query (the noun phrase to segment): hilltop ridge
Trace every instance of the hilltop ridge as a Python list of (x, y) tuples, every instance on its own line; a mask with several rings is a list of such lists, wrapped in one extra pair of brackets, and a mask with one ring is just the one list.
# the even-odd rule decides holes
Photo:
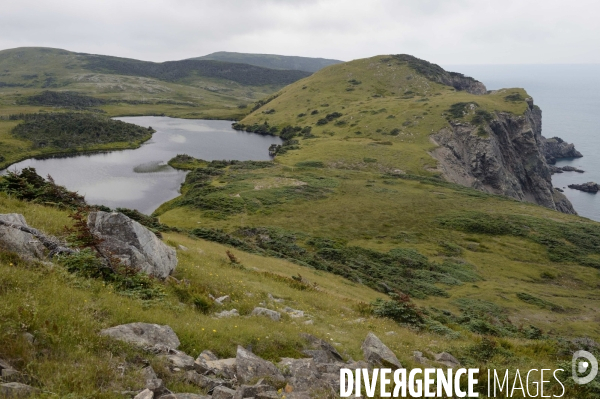
[(278, 69), (299, 70), (309, 72), (315, 72), (325, 67), (344, 62), (339, 60), (319, 58), (292, 56), (287, 56), (271, 54), (262, 54), (244, 53), (220, 51), (199, 57), (191, 58), (193, 60), (214, 60), (248, 64), (273, 69)]

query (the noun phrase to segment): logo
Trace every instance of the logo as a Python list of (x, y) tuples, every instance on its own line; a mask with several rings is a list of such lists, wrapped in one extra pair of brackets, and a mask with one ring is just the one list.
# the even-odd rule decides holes
[[(590, 353), (586, 351), (581, 350), (574, 353), (572, 361), (572, 372), (573, 380), (578, 384), (582, 385), (586, 384), (590, 382), (597, 376), (598, 372), (598, 363), (596, 358)], [(578, 376), (585, 373), (589, 370), (589, 375), (582, 377)]]

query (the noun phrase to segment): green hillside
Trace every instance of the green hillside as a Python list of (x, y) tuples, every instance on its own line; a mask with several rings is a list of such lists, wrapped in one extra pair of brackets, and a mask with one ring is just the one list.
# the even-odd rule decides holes
[(199, 57), (193, 58), (191, 60), (214, 60), (227, 62), (248, 64), (272, 69), (295, 70), (310, 72), (315, 72), (330, 65), (341, 63), (342, 61), (330, 59), (293, 56), (287, 56), (268, 54), (256, 54), (248, 53), (226, 52), (222, 51)]
[[(131, 61), (110, 59), (94, 72), (81, 68), (80, 55), (53, 50), (20, 50), (28, 65), (36, 65), (38, 57), (54, 67), (65, 88), (14, 86), (43, 69), (17, 73), (18, 57), (4, 57), (0, 115), (34, 114), (38, 116), (0, 119), (0, 155), (9, 147), (10, 160), (33, 151), (35, 130), (48, 111), (79, 117), (82, 124), (94, 114), (109, 116), (128, 112), (227, 118), (238, 114), (236, 129), (281, 136), (286, 142), (270, 149), (276, 156), (273, 162), (205, 161), (181, 154), (168, 164), (189, 171), (179, 197), (162, 205), (151, 218), (139, 217), (142, 222), (162, 232), (164, 241), (177, 249), (179, 264), (173, 278), (161, 283), (138, 275), (102, 275), (84, 250), (71, 261), (57, 258), (50, 263), (22, 261), (8, 250), (0, 250), (0, 358), (20, 369), (22, 381), (40, 387), (46, 396), (118, 398), (124, 391), (141, 390), (141, 368), (148, 363), (174, 392), (203, 392), (156, 356), (97, 336), (98, 330), (121, 323), (146, 322), (171, 325), (182, 341), (181, 349), (194, 357), (207, 348), (224, 357), (233, 356), (237, 345), (251, 346), (256, 354), (274, 361), (284, 357), (305, 357), (300, 333), (307, 332), (330, 341), (348, 359), (362, 359), (360, 344), (369, 331), (375, 332), (407, 368), (422, 367), (412, 353), (419, 350), (431, 361), (435, 352), (448, 351), (466, 367), (479, 367), (482, 387), (486, 385), (486, 369), (565, 368), (566, 398), (594, 398), (600, 395), (600, 377), (586, 387), (575, 387), (569, 377), (573, 350), (586, 348), (599, 355), (600, 327), (600, 223), (552, 209), (448, 182), (432, 153), (437, 147), (431, 134), (455, 128), (485, 145), (496, 132), (491, 125), (517, 125), (524, 136), (533, 137), (533, 131), (520, 124), (534, 108), (524, 88), (505, 89), (487, 93), (479, 82), (409, 56), (380, 56), (333, 65), (282, 88), (261, 89), (211, 77), (213, 84), (235, 87), (229, 94), (213, 93), (205, 107), (182, 105), (199, 93), (195, 74), (161, 80), (156, 77), (126, 75)], [(22, 213), (32, 227), (73, 242), (73, 218), (51, 196), (65, 193), (31, 175), (40, 187), (11, 177), (0, 182), (0, 213)], [(254, 306), (261, 304), (284, 312), (286, 305), (306, 312), (301, 320), (284, 315), (281, 322), (249, 316)], [(154, 84), (165, 87), (152, 93), (152, 103), (139, 102), (139, 94)], [(216, 318), (215, 312), (236, 308), (242, 317)], [(231, 301), (221, 308), (209, 296), (230, 295)], [(71, 72), (94, 75), (85, 86)], [(545, 394), (561, 394), (556, 383)], [(145, 132), (130, 131), (132, 140)], [(120, 83), (103, 86), (112, 77)], [(32, 345), (22, 333), (33, 334)], [(535, 164), (537, 153), (526, 159)], [(114, 141), (107, 145), (133, 145)]]
[[(185, 159), (174, 159), (171, 164), (198, 168), (189, 173), (180, 197), (164, 205), (156, 212), (164, 223), (193, 230), (196, 236), (234, 244), (240, 248), (275, 254), (302, 264), (335, 273), (385, 293), (391, 289), (409, 293), (420, 304), (435, 312), (445, 309), (455, 312), (465, 311), (465, 303), (494, 303), (518, 330), (531, 323), (552, 336), (600, 336), (597, 323), (588, 322), (597, 319), (600, 248), (598, 223), (443, 181), (429, 152), (436, 147), (428, 137), (448, 125), (451, 119), (485, 118), (486, 113), (504, 112), (518, 116), (525, 112), (527, 93), (522, 89), (507, 89), (484, 95), (476, 95), (437, 83), (405, 63), (383, 56), (332, 66), (283, 89), (238, 124), (237, 128), (280, 135), (288, 140), (279, 150), (273, 167), (191, 163)], [(479, 112), (453, 114), (455, 109), (476, 101)], [(255, 240), (254, 234), (265, 234), (272, 239), (266, 243)], [(502, 335), (500, 324), (488, 329)]]
[[(28, 157), (78, 151), (87, 151), (134, 148), (149, 137), (140, 140), (125, 136), (93, 141), (74, 140), (67, 146), (39, 146), (30, 136), (11, 133), (26, 115), (36, 115), (42, 112), (92, 112), (97, 116), (86, 120), (103, 120), (99, 115), (106, 116), (165, 115), (185, 118), (240, 119), (250, 111), (249, 105), (295, 81), (311, 74), (307, 72), (268, 69), (250, 65), (207, 60), (190, 60), (156, 63), (122, 58), (70, 52), (65, 50), (45, 48), (19, 48), (0, 51), (0, 169)], [(73, 132), (64, 132), (63, 139), (67, 138)]]

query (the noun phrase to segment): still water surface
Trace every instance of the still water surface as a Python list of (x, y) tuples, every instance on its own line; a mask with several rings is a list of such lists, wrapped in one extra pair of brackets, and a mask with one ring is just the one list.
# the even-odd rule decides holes
[(51, 175), (57, 183), (85, 196), (87, 202), (91, 204), (101, 204), (112, 208), (123, 207), (135, 209), (148, 214), (155, 210), (159, 205), (179, 195), (179, 188), (185, 178), (186, 172), (177, 170), (167, 165), (168, 161), (178, 154), (187, 154), (197, 158), (208, 160), (269, 160), (268, 148), (272, 143), (281, 144), (281, 138), (236, 131), (231, 128), (231, 121), (193, 120), (149, 116), (147, 117), (124, 117), (116, 119), (145, 127), (153, 127), (156, 131), (151, 139), (138, 149), (40, 160), (29, 159), (10, 166), (10, 170), (34, 167), (41, 176)]

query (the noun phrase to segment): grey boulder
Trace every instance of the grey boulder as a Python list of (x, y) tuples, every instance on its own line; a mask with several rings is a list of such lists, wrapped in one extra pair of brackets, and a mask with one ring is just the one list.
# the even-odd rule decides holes
[(88, 226), (91, 232), (102, 241), (99, 247), (106, 255), (110, 254), (118, 259), (125, 265), (155, 277), (164, 279), (170, 275), (177, 266), (176, 250), (166, 245), (153, 233), (139, 223), (120, 213), (110, 213), (100, 211), (90, 213), (88, 217)]
[(0, 398), (17, 398), (29, 396), (39, 391), (38, 390), (28, 385), (16, 382), (12, 382), (8, 383), (4, 383), (0, 384)]
[(108, 336), (114, 339), (122, 341), (143, 347), (150, 348), (158, 346), (172, 349), (176, 349), (180, 345), (180, 341), (174, 331), (168, 325), (162, 325), (143, 323), (138, 322), (116, 326), (106, 329), (100, 331), (100, 335)]
[(237, 378), (241, 383), (246, 384), (263, 377), (271, 383), (281, 383), (285, 381), (285, 379), (277, 367), (272, 363), (260, 358), (249, 351), (238, 345), (236, 357), (236, 364)]
[[(30, 234), (14, 228), (0, 225), (0, 248), (17, 253), (19, 256), (30, 259), (41, 259), (44, 255), (44, 246), (34, 237)], [(29, 227), (23, 215), (14, 213), (12, 214), (0, 214), (0, 220), (7, 222)]]
[(443, 353), (436, 354), (435, 357), (435, 361), (444, 365), (451, 368), (454, 367), (460, 366), (460, 362), (453, 356), (450, 354), (446, 352), (441, 352)]
[(365, 360), (371, 364), (381, 365), (383, 366), (395, 368), (402, 368), (401, 364), (394, 353), (376, 336), (372, 333), (369, 333), (366, 338), (361, 347), (362, 348)]
[(212, 399), (233, 399), (235, 395), (235, 391), (229, 388), (221, 386), (215, 388), (212, 395)]

